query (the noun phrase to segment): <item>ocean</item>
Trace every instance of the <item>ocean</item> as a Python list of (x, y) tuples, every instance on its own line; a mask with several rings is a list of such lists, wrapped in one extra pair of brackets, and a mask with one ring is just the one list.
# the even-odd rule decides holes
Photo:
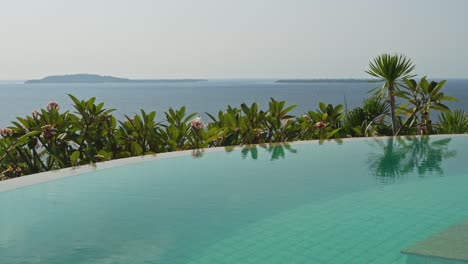
[[(141, 110), (158, 112), (156, 118), (162, 122), (164, 118), (164, 112), (170, 107), (177, 108), (185, 105), (190, 113), (197, 112), (205, 122), (209, 121), (205, 113), (217, 114), (218, 110), (223, 110), (229, 105), (239, 107), (242, 102), (249, 104), (257, 101), (261, 107), (266, 108), (271, 97), (277, 100), (285, 100), (288, 106), (294, 104), (298, 107), (291, 112), (299, 116), (309, 110), (315, 110), (320, 102), (335, 104), (346, 104), (350, 108), (360, 105), (365, 98), (371, 96), (368, 92), (380, 84), (374, 83), (345, 82), (333, 83), (278, 83), (273, 80), (259, 79), (243, 80), (235, 80), (211, 80), (199, 82), (142, 83), (72, 84), (25, 84), (21, 81), (0, 81), (0, 127), (8, 126), (15, 117), (28, 115), (34, 110), (42, 108), (50, 101), (57, 101), (60, 105), (62, 110), (72, 110), (72, 103), (66, 94), (72, 94), (80, 99), (87, 99), (91, 97), (96, 97), (98, 101), (105, 102), (106, 107), (116, 109), (115, 115), (121, 119), (124, 114), (133, 115)], [(468, 111), (468, 79), (448, 79), (444, 89), (446, 94), (459, 98), (458, 102), (447, 104), (452, 108), (458, 108)]]

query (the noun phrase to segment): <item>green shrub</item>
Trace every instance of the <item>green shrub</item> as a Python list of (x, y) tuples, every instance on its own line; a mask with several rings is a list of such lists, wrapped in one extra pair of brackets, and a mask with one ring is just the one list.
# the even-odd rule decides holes
[[(223, 111), (219, 111), (216, 117), (207, 113), (211, 120), (206, 126), (196, 113), (187, 113), (186, 108), (174, 109), (170, 108), (164, 115), (164, 119), (158, 119), (156, 112), (146, 112), (142, 110), (132, 117), (125, 116), (125, 120), (119, 121), (112, 115), (113, 109), (104, 109), (104, 103), (95, 103), (96, 99), (80, 100), (69, 94), (73, 104), (74, 112), (60, 112), (59, 103), (51, 102), (43, 109), (34, 112), (29, 116), (16, 118), (11, 127), (0, 129), (0, 180), (51, 170), (121, 158), (172, 151), (195, 149), (197, 153), (202, 153), (198, 149), (210, 147), (257, 144), (317, 139), (322, 140), (353, 136), (392, 135), (392, 124), (388, 120), (390, 105), (386, 99), (371, 98), (364, 101), (362, 106), (348, 111), (340, 104), (335, 106), (320, 102), (317, 109), (297, 117), (290, 114), (296, 105), (287, 106), (285, 102), (271, 99), (266, 110), (259, 109), (259, 105), (254, 103), (249, 106), (245, 103), (236, 108), (229, 106)], [(440, 91), (444, 83), (427, 82), (424, 77), (419, 84), (412, 80), (406, 80), (408, 87), (400, 87), (397, 96), (407, 99), (409, 103), (400, 106), (399, 111), (407, 115), (400, 116), (400, 134), (420, 134), (419, 124), (430, 124), (429, 110), (442, 110), (439, 123), (433, 126), (436, 133), (468, 133), (468, 115), (460, 110), (451, 112), (440, 101), (455, 99), (446, 96)], [(272, 152), (272, 160), (285, 156), (284, 148), (274, 147), (268, 150)], [(252, 157), (256, 157), (256, 148), (245, 148), (243, 155), (250, 153)], [(425, 135), (432, 132), (432, 127), (424, 131)]]
[(468, 133), (468, 114), (461, 110), (453, 110), (455, 111), (444, 112), (439, 115), (439, 121), (435, 128), (436, 132), (439, 134), (464, 134)]

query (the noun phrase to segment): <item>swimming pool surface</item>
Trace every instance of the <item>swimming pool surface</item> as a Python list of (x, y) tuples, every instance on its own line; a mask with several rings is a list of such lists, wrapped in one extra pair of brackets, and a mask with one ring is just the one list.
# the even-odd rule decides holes
[(430, 263), (400, 253), (406, 248), (468, 218), (468, 136), (437, 136), (432, 138), (363, 139), (326, 142), (322, 144), (315, 142), (284, 145), (271, 145), (211, 151), (197, 157), (189, 155), (148, 161), (91, 172), (7, 191), (0, 192), (0, 263), (16, 264), (23, 263), (71, 264), (86, 263), (106, 264), (117, 263), (309, 263)]

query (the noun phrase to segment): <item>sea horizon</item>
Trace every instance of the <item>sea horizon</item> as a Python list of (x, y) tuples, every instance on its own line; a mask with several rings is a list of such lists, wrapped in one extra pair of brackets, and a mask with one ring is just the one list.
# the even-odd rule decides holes
[[(298, 78), (292, 77), (275, 77), (277, 78), (269, 77), (231, 77), (221, 78), (215, 77), (211, 78), (203, 77), (178, 77), (174, 78), (168, 77), (162, 77), (158, 78), (152, 77), (144, 78), (130, 78), (133, 80), (177, 80), (192, 79), (196, 80), (217, 81), (233, 81), (240, 80), (238, 81), (246, 80), (244, 81), (259, 80), (268, 80), (272, 81), (281, 80), (377, 80), (367, 77), (306, 77), (302, 77)], [(23, 82), (34, 79), (35, 78), (23, 78), (21, 79), (0, 79), (0, 83), (3, 84)], [(429, 78), (435, 80), (442, 80), (440, 79), (449, 80), (468, 80), (468, 76), (466, 77), (438, 77), (426, 76)], [(415, 79), (419, 79), (425, 76), (421, 75), (420, 77), (419, 75), (413, 78)]]
[[(287, 105), (297, 105), (292, 114), (301, 115), (308, 111), (317, 109), (319, 102), (336, 105), (341, 104), (346, 105), (349, 109), (362, 105), (363, 100), (373, 95), (368, 92), (381, 85), (374, 82), (347, 82), (277, 83), (278, 78), (264, 79), (237, 79), (209, 79), (203, 82), (115, 83), (65, 83), (25, 84), (19, 81), (0, 82), (0, 91), (9, 94), (2, 102), (3, 110), (0, 114), (0, 127), (9, 126), (16, 117), (28, 115), (33, 111), (42, 108), (50, 101), (60, 102), (61, 110), (73, 110), (68, 93), (80, 99), (87, 99), (95, 96), (99, 102), (104, 102), (107, 108), (116, 109), (115, 115), (121, 120), (126, 115), (132, 116), (142, 109), (146, 111), (156, 111), (158, 121), (164, 119), (163, 113), (171, 107), (176, 109), (186, 105), (188, 112), (198, 113), (203, 120), (209, 121), (208, 116), (204, 113), (217, 114), (220, 110), (224, 111), (228, 105), (239, 108), (242, 103), (250, 104), (256, 101), (261, 108), (267, 109), (270, 98), (286, 102)], [(447, 104), (454, 109), (461, 109), (468, 112), (468, 105), (462, 103), (468, 101), (468, 79), (455, 79), (441, 78), (447, 80), (444, 90), (447, 95), (457, 97), (460, 101)], [(429, 80), (440, 80), (432, 78)]]

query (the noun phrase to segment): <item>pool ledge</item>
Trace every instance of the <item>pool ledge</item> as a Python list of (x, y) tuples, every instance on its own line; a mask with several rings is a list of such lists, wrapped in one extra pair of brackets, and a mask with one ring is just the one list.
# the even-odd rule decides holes
[(61, 169), (28, 175), (3, 181), (0, 181), (0, 192), (4, 192), (28, 186), (55, 180), (68, 177), (82, 174), (99, 170), (106, 169), (143, 162), (147, 161), (165, 159), (194, 155), (196, 151), (200, 151), (204, 153), (207, 153), (224, 150), (224, 148), (207, 148), (209, 149), (179, 151), (155, 154), (119, 159), (96, 163)]
[[(394, 138), (390, 136), (383, 137), (367, 137), (349, 138), (326, 140), (313, 140), (275, 143), (246, 145), (238, 146), (218, 147), (193, 150), (189, 150), (161, 153), (156, 154), (112, 160), (93, 164), (91, 164), (78, 166), (24, 176), (3, 181), (0, 181), (0, 192), (8, 191), (28, 186), (77, 175), (94, 171), (143, 162), (147, 161), (156, 160), (186, 156), (196, 156), (201, 154), (224, 151), (232, 151), (239, 148), (250, 148), (260, 146), (283, 146), (292, 145), (315, 144), (320, 144), (324, 142), (346, 142), (359, 141), (382, 140)], [(448, 134), (446, 135), (431, 135), (429, 138), (468, 137), (468, 134)], [(421, 136), (399, 136), (395, 138), (409, 139)]]

